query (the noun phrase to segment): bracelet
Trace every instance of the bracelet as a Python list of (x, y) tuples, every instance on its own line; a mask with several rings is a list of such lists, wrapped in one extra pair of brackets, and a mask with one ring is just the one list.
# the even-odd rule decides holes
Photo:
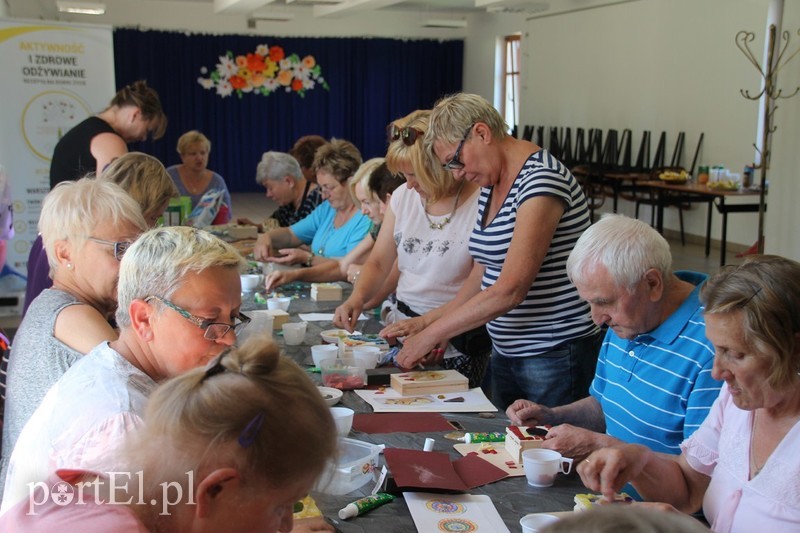
[(313, 259), (315, 256), (316, 255), (312, 252), (310, 252), (310, 254), (304, 263), (305, 266), (307, 267), (311, 267), (313, 263)]

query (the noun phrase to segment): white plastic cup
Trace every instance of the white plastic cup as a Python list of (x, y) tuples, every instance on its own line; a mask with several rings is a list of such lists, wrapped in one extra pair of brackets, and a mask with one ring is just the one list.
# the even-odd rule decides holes
[(338, 347), (333, 344), (324, 344), (320, 345), (315, 345), (311, 347), (312, 359), (316, 368), (321, 368), (321, 361), (327, 359), (336, 359), (338, 352)]
[(564, 457), (559, 453), (553, 450), (541, 449), (529, 449), (522, 452), (523, 466), (528, 484), (535, 487), (548, 487), (553, 485), (555, 478), (558, 473), (569, 474), (572, 468), (573, 459)]
[(354, 410), (344, 407), (331, 407), (330, 410), (335, 423), (338, 436), (343, 437), (347, 437), (352, 427), (354, 416)]
[(523, 533), (538, 533), (544, 529), (545, 527), (558, 521), (559, 521), (559, 517), (550, 514), (538, 513), (533, 514), (529, 514), (520, 519), (520, 523)]
[(240, 345), (247, 339), (253, 336), (259, 335), (272, 337), (274, 317), (264, 310), (252, 310), (246, 313), (251, 318), (251, 322), (244, 328), (240, 334), (237, 334), (237, 341)]
[(247, 292), (254, 292), (263, 279), (263, 276), (259, 274), (241, 274), (240, 277), (242, 291)]
[(272, 297), (267, 299), (267, 305), (269, 310), (279, 310), (288, 311), (291, 301), (291, 297)]
[(300, 345), (304, 341), (307, 326), (307, 322), (289, 322), (282, 325), (282, 329), (285, 345)]
[(352, 347), (353, 358), (363, 363), (365, 369), (372, 369), (376, 368), (380, 354), (380, 349), (375, 346), (357, 346)]

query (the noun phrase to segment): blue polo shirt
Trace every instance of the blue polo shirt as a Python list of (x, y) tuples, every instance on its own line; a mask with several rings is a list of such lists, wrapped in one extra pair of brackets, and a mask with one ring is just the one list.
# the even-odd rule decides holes
[(359, 243), (366, 235), (371, 225), (370, 219), (362, 213), (358, 212), (339, 228), (334, 228), (333, 223), (336, 212), (326, 200), (314, 209), (307, 217), (290, 226), (293, 233), (303, 242), (311, 245), (311, 249), (314, 254), (324, 257), (337, 258), (343, 257)]
[(632, 340), (621, 339), (609, 328), (601, 348), (590, 393), (601, 405), (605, 417), (607, 434), (625, 442), (642, 444), (657, 452), (672, 454), (680, 454), (680, 443), (697, 429), (706, 417), (712, 404), (719, 394), (721, 383), (711, 377), (715, 349), (705, 335), (704, 309), (699, 300), (700, 287), (708, 277), (703, 274), (682, 271), (676, 273), (677, 277), (696, 286), (679, 308), (653, 331), (639, 335)]

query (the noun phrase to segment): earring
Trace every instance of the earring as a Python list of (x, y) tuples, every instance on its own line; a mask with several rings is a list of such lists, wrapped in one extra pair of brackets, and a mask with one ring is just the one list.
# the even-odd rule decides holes
[(72, 269), (72, 265), (71, 263), (67, 263), (66, 265), (67, 269), (71, 270)]

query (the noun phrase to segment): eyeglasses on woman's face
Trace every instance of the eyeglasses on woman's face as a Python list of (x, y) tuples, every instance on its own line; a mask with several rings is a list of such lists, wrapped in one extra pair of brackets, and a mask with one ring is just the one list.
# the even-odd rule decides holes
[(422, 138), (425, 134), (421, 130), (411, 127), (406, 127), (400, 128), (394, 124), (390, 124), (387, 129), (387, 136), (390, 142), (401, 140), (407, 146), (412, 146), (418, 138)]
[(131, 246), (132, 242), (128, 241), (110, 241), (89, 236), (88, 239), (89, 240), (96, 243), (113, 247), (113, 253), (114, 257), (117, 261), (121, 261), (127, 249)]
[(460, 170), (464, 168), (465, 164), (459, 159), (461, 151), (465, 142), (470, 134), (475, 124), (473, 122), (465, 132), (462, 139), (458, 145), (454, 154), (452, 158), (441, 166), (447, 170)]
[(219, 322), (215, 322), (195, 316), (187, 311), (168, 300), (159, 296), (150, 296), (145, 298), (145, 302), (149, 302), (153, 300), (157, 300), (169, 308), (175, 311), (204, 331), (204, 339), (214, 341), (222, 338), (232, 329), (236, 335), (241, 332), (252, 319), (241, 313), (234, 319), (240, 321), (234, 324), (230, 324)]

